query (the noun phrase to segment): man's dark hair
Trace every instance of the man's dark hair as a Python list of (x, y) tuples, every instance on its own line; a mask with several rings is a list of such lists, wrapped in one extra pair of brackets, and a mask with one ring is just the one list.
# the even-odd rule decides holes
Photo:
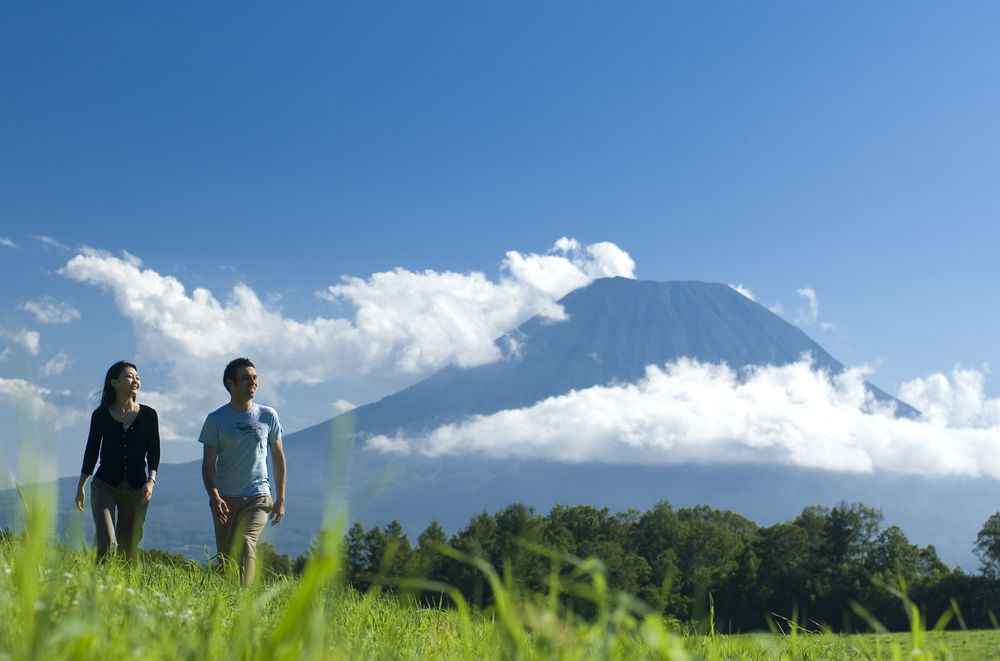
[(246, 357), (242, 357), (233, 360), (226, 366), (223, 377), (223, 382), (227, 392), (231, 392), (228, 383), (229, 380), (235, 380), (237, 370), (246, 367), (255, 368), (254, 364)]

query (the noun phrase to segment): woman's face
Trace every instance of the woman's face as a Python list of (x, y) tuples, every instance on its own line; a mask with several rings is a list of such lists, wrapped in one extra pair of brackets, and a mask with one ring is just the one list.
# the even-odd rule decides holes
[(120, 399), (126, 399), (135, 397), (140, 388), (140, 379), (136, 370), (131, 367), (125, 367), (116, 378), (111, 380), (111, 384)]

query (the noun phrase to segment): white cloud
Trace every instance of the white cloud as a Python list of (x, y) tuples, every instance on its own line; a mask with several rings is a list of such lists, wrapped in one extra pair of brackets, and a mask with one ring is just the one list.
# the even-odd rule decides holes
[(356, 405), (346, 400), (340, 399), (334, 402), (332, 406), (334, 411), (336, 415), (352, 410), (358, 407)]
[(42, 369), (42, 374), (45, 376), (53, 376), (62, 374), (71, 363), (69, 356), (62, 352), (60, 352), (48, 360)]
[(562, 238), (547, 255), (508, 252), (503, 262), (499, 281), (494, 283), (483, 274), (427, 271), (416, 273), (401, 269), (375, 274), (367, 279), (345, 278), (342, 284), (329, 287), (321, 296), (333, 300), (347, 300), (357, 309), (353, 327), (367, 356), (366, 362), (380, 366), (388, 362), (395, 368), (409, 374), (439, 368), (450, 363), (465, 366), (484, 364), (500, 359), (500, 351), (494, 343), (495, 339), (536, 314), (555, 321), (565, 319), (565, 312), (556, 302), (559, 298), (599, 277), (614, 276), (633, 277), (634, 264), (629, 256), (612, 244), (598, 244), (582, 249), (574, 240)]
[[(222, 391), (221, 376), (225, 363), (213, 366), (215, 382), (219, 384), (219, 392), (200, 393), (196, 395), (189, 392), (161, 392), (142, 388), (139, 398), (141, 402), (150, 406), (156, 410), (158, 415), (160, 436), (162, 440), (194, 440), (201, 427), (206, 413), (218, 407)], [(205, 390), (201, 388), (193, 390)]]
[(800, 296), (804, 297), (807, 301), (807, 307), (800, 310), (797, 321), (808, 324), (815, 324), (818, 318), (819, 306), (815, 290), (809, 287), (798, 289), (796, 293)]
[(87, 248), (69, 260), (61, 272), (67, 277), (111, 291), (120, 313), (133, 322), (143, 358), (171, 366), (177, 391), (168, 394), (202, 411), (219, 394), (189, 387), (191, 383), (215, 383), (224, 362), (240, 354), (252, 357), (271, 382), (262, 383), (262, 395), (283, 382), (318, 383), (341, 374), (394, 373), (417, 377), (451, 364), (469, 366), (482, 364), (502, 358), (494, 340), (536, 314), (556, 321), (566, 315), (556, 301), (567, 293), (602, 276), (634, 277), (634, 261), (610, 242), (581, 247), (575, 240), (562, 238), (547, 255), (507, 252), (498, 281), (491, 281), (483, 273), (413, 272), (402, 269), (375, 274), (366, 279), (350, 277), (320, 293), (324, 299), (349, 302), (354, 308), (353, 318), (314, 318), (303, 321), (287, 318), (276, 308), (263, 302), (252, 289), (240, 283), (223, 302), (206, 289), (198, 288), (188, 293), (181, 281), (146, 268), (132, 255), (121, 258)]
[(38, 355), (40, 347), (40, 332), (22, 329), (18, 331), (0, 331), (0, 335), (6, 342), (7, 346), (2, 354), (0, 354), (0, 358), (6, 358), (9, 354), (11, 348), (16, 347), (21, 348), (31, 355)]
[(84, 413), (73, 409), (67, 405), (71, 393), (54, 391), (37, 385), (23, 379), (8, 379), (0, 378), (0, 402), (10, 403), (21, 414), (36, 422), (42, 422), (58, 430), (75, 425)]
[(475, 452), (498, 456), (543, 457), (562, 461), (633, 462), (671, 464), (689, 462), (759, 462), (848, 471), (886, 470), (931, 475), (1000, 475), (998, 400), (987, 401), (982, 397), (981, 382), (965, 372), (954, 375), (948, 387), (926, 388), (925, 405), (941, 400), (954, 402), (948, 409), (950, 426), (933, 413), (919, 420), (894, 417), (890, 409), (874, 401), (864, 385), (864, 370), (849, 370), (836, 376), (812, 370), (808, 360), (785, 366), (760, 367), (740, 374), (727, 367), (682, 360), (664, 367), (648, 367), (646, 377), (638, 384), (595, 387), (544, 400), (529, 408), (473, 417), (461, 423), (444, 426), (420, 437), (373, 437), (367, 441), (373, 447), (389, 451), (435, 454)]
[[(641, 383), (592, 388), (545, 400), (529, 408), (475, 417), (417, 438), (379, 436), (368, 441), (377, 447), (410, 452), (477, 452), (553, 458), (564, 461), (655, 462), (756, 461), (855, 471), (890, 470), (953, 475), (1000, 475), (1000, 402), (983, 396), (984, 373), (956, 368), (950, 376), (936, 375), (904, 384), (899, 395), (925, 413), (920, 420), (897, 419), (871, 399), (864, 385), (864, 370), (851, 370), (837, 377), (812, 371), (809, 361), (736, 373), (726, 367), (685, 361), (650, 369)], [(141, 359), (167, 366), (171, 380), (156, 391), (144, 391), (144, 400), (160, 411), (162, 438), (193, 438), (206, 411), (218, 405), (220, 372), (226, 361), (237, 355), (251, 355), (264, 375), (260, 396), (274, 402), (282, 383), (319, 383), (343, 374), (406, 374), (414, 380), (446, 365), (477, 365), (502, 358), (493, 341), (535, 314), (556, 321), (566, 317), (558, 298), (602, 275), (634, 276), (634, 261), (613, 244), (582, 245), (564, 237), (545, 255), (508, 252), (495, 279), (480, 273), (393, 270), (361, 278), (347, 278), (320, 293), (320, 297), (351, 307), (351, 315), (294, 320), (242, 283), (221, 300), (206, 288), (187, 291), (179, 279), (144, 268), (139, 258), (85, 250), (70, 259), (61, 273), (72, 279), (110, 291), (121, 314), (134, 324)], [(818, 323), (818, 301), (814, 290), (803, 287), (807, 318)], [(36, 408), (61, 396), (38, 389), (32, 399)], [(22, 345), (38, 347), (38, 334), (23, 330)], [(341, 399), (333, 404), (337, 413), (354, 405)], [(732, 287), (752, 299), (752, 292), (739, 285)]]
[(0, 245), (11, 248), (17, 249), (20, 247), (7, 237), (0, 236)]
[(741, 284), (734, 285), (729, 283), (729, 287), (741, 294), (752, 301), (757, 302), (757, 299), (750, 289), (745, 287)]
[(69, 246), (65, 245), (53, 238), (42, 234), (41, 236), (34, 237), (45, 246), (51, 248), (53, 248), (65, 252), (70, 250)]
[(806, 299), (806, 306), (800, 309), (797, 314), (795, 321), (797, 323), (809, 325), (817, 325), (823, 330), (832, 330), (836, 329), (836, 325), (832, 323), (823, 321), (819, 321), (819, 304), (817, 295), (814, 289), (810, 287), (802, 287), (795, 292), (800, 296)]
[(71, 304), (64, 301), (56, 301), (51, 297), (46, 296), (37, 300), (24, 302), (17, 307), (32, 313), (40, 323), (67, 323), (72, 320), (80, 318), (80, 312)]
[(940, 373), (912, 380), (901, 385), (898, 395), (923, 413), (924, 419), (939, 427), (990, 429), (1000, 427), (1000, 399), (987, 400), (984, 393), (985, 372), (956, 366), (949, 377)]
[[(741, 284), (737, 284), (735, 285), (730, 283), (728, 286), (732, 289), (754, 302), (760, 303), (756, 295), (747, 287)], [(770, 311), (779, 316), (784, 316), (784, 311), (783, 306), (779, 303), (775, 303), (773, 306), (766, 306)]]

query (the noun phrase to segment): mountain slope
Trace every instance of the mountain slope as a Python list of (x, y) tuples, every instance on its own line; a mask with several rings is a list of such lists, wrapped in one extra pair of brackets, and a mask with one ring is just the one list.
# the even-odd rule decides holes
[[(844, 366), (795, 326), (726, 285), (717, 283), (640, 281), (610, 277), (574, 291), (560, 300), (569, 319), (555, 322), (533, 318), (497, 342), (503, 347), (518, 346), (499, 362), (472, 368), (449, 367), (411, 387), (352, 411), (358, 438), (373, 434), (392, 434), (398, 431), (419, 432), (472, 415), (526, 407), (548, 397), (613, 382), (631, 383), (640, 380), (647, 365), (660, 365), (686, 357), (709, 363), (726, 363), (736, 370), (750, 365), (790, 364), (808, 353), (817, 367), (839, 373)], [(916, 414), (910, 406), (896, 402), (901, 415)], [(882, 401), (893, 399), (875, 387), (870, 390)]]

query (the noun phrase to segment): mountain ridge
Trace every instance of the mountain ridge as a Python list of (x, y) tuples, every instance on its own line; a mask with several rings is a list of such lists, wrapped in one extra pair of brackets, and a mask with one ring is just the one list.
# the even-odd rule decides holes
[[(559, 299), (568, 319), (556, 322), (535, 316), (495, 341), (505, 354), (501, 360), (476, 367), (447, 367), (414, 385), (351, 411), (357, 434), (366, 435), (423, 432), (471, 415), (488, 415), (501, 410), (523, 408), (546, 398), (599, 385), (637, 382), (649, 365), (663, 365), (683, 357), (706, 363), (725, 363), (738, 370), (753, 365), (793, 363), (808, 354), (817, 368), (839, 374), (845, 366), (797, 327), (725, 284), (694, 281), (658, 282), (617, 277), (599, 279)], [(894, 402), (900, 415), (916, 417), (916, 410), (867, 382), (866, 386), (880, 402)]]

